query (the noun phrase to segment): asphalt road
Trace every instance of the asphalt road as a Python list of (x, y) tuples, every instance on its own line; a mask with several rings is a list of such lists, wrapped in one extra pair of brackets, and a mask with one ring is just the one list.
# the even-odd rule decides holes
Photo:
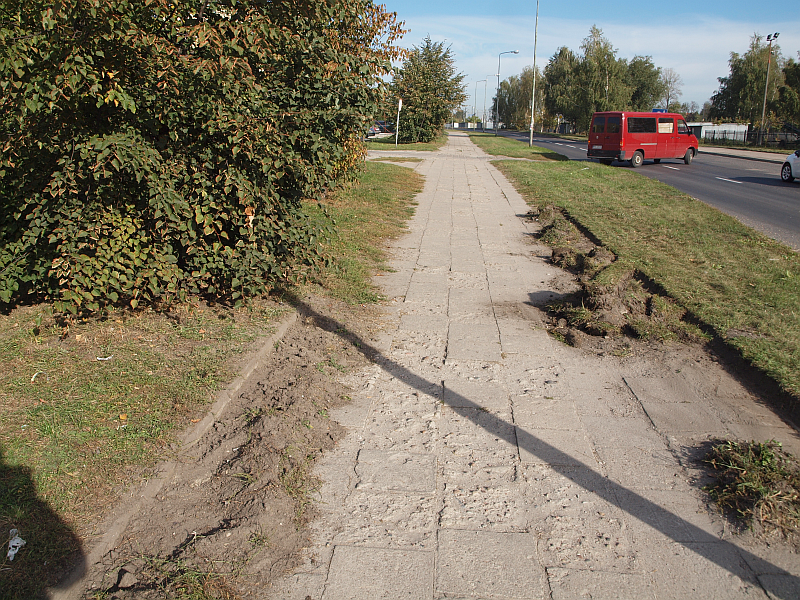
[[(659, 165), (647, 160), (636, 172), (668, 184), (736, 218), (745, 224), (800, 251), (800, 178), (790, 184), (783, 183), (779, 178), (780, 164), (737, 158), (732, 158), (703, 153), (702, 149), (691, 165), (685, 165), (682, 159), (669, 160), (664, 158)], [(554, 138), (540, 138), (534, 138), (534, 145), (550, 148), (572, 160), (586, 160), (586, 143)], [(528, 133), (503, 132), (508, 136), (528, 141)], [(631, 168), (628, 163), (614, 162), (611, 168)]]

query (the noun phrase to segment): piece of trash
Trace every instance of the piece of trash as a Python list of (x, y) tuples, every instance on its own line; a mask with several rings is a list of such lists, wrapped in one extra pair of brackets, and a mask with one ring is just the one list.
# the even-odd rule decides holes
[(108, 361), (112, 359), (113, 358), (113, 354), (107, 357), (96, 357), (96, 360), (99, 361)]
[(581, 170), (588, 170), (589, 169), (587, 166), (586, 168), (582, 168)]
[(38, 371), (33, 375), (31, 379), (31, 383), (34, 383), (38, 375), (45, 374), (47, 378), (48, 382), (49, 380), (49, 376), (46, 372), (40, 371)]
[(119, 415), (119, 420), (123, 421), (127, 420), (128, 417), (127, 414), (123, 413)]
[(21, 548), (26, 545), (26, 541), (21, 538), (18, 534), (18, 529), (11, 529), (9, 534), (11, 539), (8, 543), (9, 548), (7, 553), (7, 557), (9, 561), (13, 561), (14, 557)]

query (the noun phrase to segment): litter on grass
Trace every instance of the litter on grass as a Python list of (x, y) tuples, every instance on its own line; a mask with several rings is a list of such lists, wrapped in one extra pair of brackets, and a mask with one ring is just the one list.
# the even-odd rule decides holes
[(18, 529), (10, 529), (10, 540), (8, 544), (9, 548), (7, 554), (7, 559), (12, 562), (17, 553), (26, 543), (18, 534)]

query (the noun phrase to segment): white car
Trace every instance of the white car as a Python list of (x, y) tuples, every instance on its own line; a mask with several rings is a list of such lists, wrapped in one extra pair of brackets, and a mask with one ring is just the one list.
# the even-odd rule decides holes
[(785, 182), (792, 182), (796, 177), (800, 178), (800, 150), (796, 150), (793, 154), (789, 155), (786, 160), (781, 169), (781, 179)]

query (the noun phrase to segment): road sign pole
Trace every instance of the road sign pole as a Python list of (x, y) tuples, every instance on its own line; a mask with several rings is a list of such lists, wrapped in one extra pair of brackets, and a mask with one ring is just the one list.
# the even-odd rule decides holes
[(396, 123), (396, 135), (395, 143), (396, 149), (398, 144), (399, 128), (399, 120), (403, 102), (401, 97), (398, 103), (398, 109)]

